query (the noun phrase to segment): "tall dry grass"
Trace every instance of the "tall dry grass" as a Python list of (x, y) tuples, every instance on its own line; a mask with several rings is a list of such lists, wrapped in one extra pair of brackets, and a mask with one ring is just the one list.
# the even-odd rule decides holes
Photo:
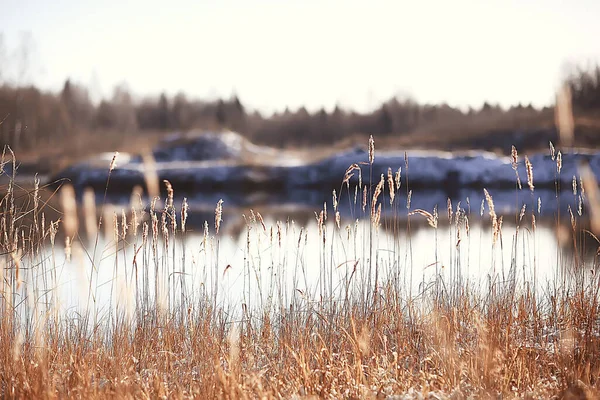
[[(492, 193), (484, 190), (489, 219), (487, 234), (493, 238), (492, 247), (478, 250), (495, 254), (509, 242), (514, 255), (506, 272), (503, 259), (492, 258), (492, 271), (482, 287), (469, 280), (469, 270), (485, 267), (469, 264), (470, 220), (478, 218), (477, 206), (447, 203), (447, 222), (434, 211), (412, 208), (408, 157), (401, 171), (375, 180), (370, 169), (375, 155), (375, 141), (369, 140), (369, 160), (349, 167), (339, 191), (333, 193), (333, 221), (325, 205), (316, 215), (317, 231), (295, 228), (290, 221), (269, 225), (254, 210), (246, 217), (242, 301), (234, 304), (220, 300), (219, 281), (226, 279), (232, 267), (221, 268), (222, 202), (216, 204), (214, 224), (205, 223), (197, 260), (186, 259), (188, 205), (185, 199), (178, 210), (171, 185), (166, 181), (167, 197), (164, 204), (155, 196), (146, 207), (138, 189), (129, 210), (114, 213), (104, 201), (95, 205), (93, 193), (84, 195), (85, 218), (81, 232), (74, 192), (68, 185), (61, 189), (62, 213), (56, 221), (48, 219), (45, 204), (40, 204), (39, 183), (23, 197), (18, 195), (12, 178), (0, 203), (0, 396), (7, 398), (397, 398), (589, 398), (596, 398), (600, 373), (600, 342), (598, 258), (583, 246), (587, 214), (570, 210), (573, 257), (564, 256), (556, 267), (561, 278), (543, 285), (536, 281), (537, 262), (517, 264), (516, 257), (527, 258), (523, 235), (528, 235), (536, 244), (536, 205), (533, 167), (526, 157), (528, 188), (523, 194), (517, 173), (516, 198), (530, 196), (532, 205), (518, 209), (514, 232), (503, 230), (503, 216), (496, 214)], [(60, 303), (60, 275), (67, 256), (76, 261), (79, 285), (87, 287), (87, 307), (64, 311)], [(431, 248), (412, 249), (412, 223), (424, 217), (430, 226)], [(595, 180), (584, 170), (579, 194), (596, 219)], [(320, 277), (316, 288), (306, 285), (305, 252), (318, 252)], [(443, 224), (449, 226), (450, 260), (438, 260), (438, 229)], [(435, 266), (414, 265), (414, 251), (435, 251)], [(341, 220), (337, 203), (347, 200), (354, 214), (350, 221)], [(100, 265), (108, 259), (113, 264), (112, 279), (102, 283)], [(266, 240), (272, 256), (263, 260), (254, 250)], [(97, 297), (106, 285), (110, 285), (110, 304), (101, 304)], [(308, 235), (319, 235), (319, 249), (304, 247)], [(185, 278), (192, 273), (208, 284), (193, 288)], [(392, 252), (379, 253), (380, 240), (391, 240)], [(430, 280), (423, 271), (430, 267), (436, 270)], [(418, 289), (410, 284), (423, 272)], [(288, 292), (285, 282), (291, 279), (294, 293)], [(1, 162), (17, 163), (12, 154)], [(345, 258), (340, 264), (337, 255), (340, 247)], [(513, 150), (513, 164), (518, 165), (517, 149)], [(354, 222), (360, 218), (368, 219), (368, 225)]]

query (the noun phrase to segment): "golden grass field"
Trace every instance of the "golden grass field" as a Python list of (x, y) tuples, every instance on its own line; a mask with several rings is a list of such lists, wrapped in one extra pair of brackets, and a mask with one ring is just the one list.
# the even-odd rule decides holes
[[(247, 255), (262, 241), (270, 240), (272, 253), (285, 246), (300, 259), (305, 235), (320, 235), (320, 259), (321, 288), (313, 294), (297, 289), (288, 303), (277, 281), (244, 283), (244, 290), (269, 293), (270, 306), (217, 302), (217, 284), (196, 292), (177, 291), (177, 278), (193, 265), (211, 273), (216, 281), (228, 272), (219, 270), (222, 204), (217, 204), (214, 221), (207, 221), (202, 237), (204, 253), (215, 257), (185, 260), (185, 246), (191, 240), (186, 229), (187, 202), (176, 208), (173, 189), (168, 182), (166, 203), (137, 204), (112, 216), (97, 210), (105, 207), (84, 194), (82, 218), (71, 186), (64, 185), (56, 192), (44, 191), (36, 181), (29, 190), (18, 187), (12, 175), (7, 181), (0, 207), (0, 398), (42, 399), (47, 398), (204, 398), (453, 399), (474, 398), (587, 399), (600, 398), (600, 339), (598, 257), (599, 200), (596, 180), (585, 167), (573, 188), (586, 210), (559, 210), (571, 220), (566, 240), (572, 243), (571, 250), (556, 267), (557, 279), (541, 291), (535, 281), (537, 262), (527, 266), (530, 279), (518, 279), (515, 273), (502, 280), (490, 275), (484, 290), (461, 279), (460, 252), (470, 235), (469, 221), (478, 216), (448, 202), (447, 218), (438, 216), (438, 210), (402, 209), (394, 200), (412, 193), (391, 174), (372, 186), (360, 183), (354, 201), (367, 221), (367, 227), (358, 233), (354, 222), (339, 219), (336, 199), (316, 215), (318, 231), (300, 229), (298, 239), (281, 241), (291, 222), (266, 226), (260, 213), (249, 212), (245, 228)], [(411, 238), (411, 221), (428, 221), (431, 247), (414, 251), (438, 252), (438, 227), (447, 223), (455, 248), (451, 278), (439, 271), (415, 293), (384, 273), (376, 255), (379, 234), (403, 231)], [(514, 246), (515, 254), (523, 251), (515, 245), (524, 234), (535, 240), (539, 210), (524, 207), (517, 215), (497, 215), (492, 194), (485, 190), (487, 212), (485, 226), (493, 245), (478, 251), (493, 252), (500, 246)], [(80, 254), (81, 287), (88, 288), (87, 308), (60, 312), (58, 300), (59, 263)], [(99, 253), (105, 245), (115, 266), (109, 285), (111, 306), (100, 313), (96, 303)], [(327, 261), (341, 241), (349, 254), (364, 253), (366, 258), (349, 257), (342, 264), (348, 271), (340, 288), (333, 288), (331, 277), (340, 265)], [(528, 172), (522, 187), (534, 197), (534, 167), (513, 148), (513, 164), (526, 162)], [(292, 273), (299, 264), (285, 257), (272, 271)], [(413, 250), (395, 243), (393, 260), (411, 259)], [(118, 291), (125, 286), (132, 297), (129, 308), (120, 306)], [(345, 181), (351, 194), (349, 177), (362, 167), (365, 178), (370, 168), (350, 165)], [(395, 217), (382, 220), (381, 207), (388, 199)], [(563, 140), (569, 140), (569, 121), (558, 116)], [(2, 166), (17, 161), (7, 148), (2, 158)], [(173, 271), (166, 284), (159, 278), (158, 269)], [(503, 229), (503, 220), (515, 219), (514, 231)], [(376, 155), (372, 137), (369, 143), (369, 163)], [(123, 281), (119, 267), (135, 271)], [(561, 156), (556, 152), (557, 170), (560, 174)], [(543, 248), (536, 251), (561, 252), (558, 248)], [(556, 217), (556, 236), (562, 227)]]
[[(409, 292), (393, 280), (385, 279), (373, 257), (378, 232), (405, 230), (410, 236), (410, 219), (426, 219), (431, 226), (431, 252), (436, 251), (438, 226), (443, 223), (451, 225), (457, 250), (469, 235), (470, 213), (459, 207), (455, 211), (449, 206), (447, 223), (435, 210), (395, 210), (409, 217), (383, 222), (380, 217), (382, 200), (411, 194), (409, 188), (400, 187), (391, 174), (372, 187), (364, 186), (364, 199), (359, 199), (370, 227), (356, 246), (365, 246), (370, 259), (352, 260), (353, 268), (340, 298), (328, 286), (313, 297), (300, 292), (298, 301), (267, 308), (219, 303), (211, 289), (198, 296), (167, 291), (168, 305), (160, 298), (158, 282), (142, 282), (145, 270), (182, 263), (180, 248), (185, 248), (187, 208), (174, 206), (172, 187), (162, 209), (153, 204), (126, 210), (112, 219), (98, 220), (96, 211), (86, 212), (85, 221), (79, 221), (72, 187), (61, 187), (56, 211), (43, 197), (39, 185), (23, 192), (10, 180), (1, 202), (0, 243), (0, 396), (4, 398), (292, 398), (369, 399), (556, 398), (585, 399), (598, 398), (600, 370), (600, 341), (598, 257), (595, 249), (582, 247), (583, 237), (595, 237), (586, 227), (588, 215), (570, 210), (573, 253), (558, 266), (562, 280), (542, 292), (536, 289), (535, 282), (513, 278), (503, 282), (492, 277), (484, 292), (457, 278), (448, 280), (439, 273), (417, 293)], [(89, 280), (78, 284), (89, 286), (91, 303), (95, 302), (93, 284), (98, 237), (105, 228), (115, 250), (110, 257), (135, 267), (136, 275), (130, 287), (136, 300), (132, 314), (116, 307), (104, 314), (80, 312), (61, 315), (55, 303), (57, 252), (72, 253), (77, 247), (92, 256), (81, 266)], [(488, 234), (493, 237), (493, 248), (527, 233), (536, 238), (536, 210), (523, 209), (519, 215), (496, 216), (492, 194), (487, 193)], [(325, 208), (317, 217), (319, 230), (304, 233), (323, 236), (323, 261), (335, 246), (335, 232), (354, 221), (339, 221), (334, 198), (329, 217)], [(270, 232), (273, 243), (286, 225), (265, 226), (261, 214), (251, 213), (246, 222), (248, 251), (256, 244), (257, 232)], [(598, 187), (584, 169), (580, 187), (575, 189), (594, 218)], [(219, 255), (221, 204), (217, 204), (215, 219), (205, 226), (204, 247)], [(502, 230), (502, 218), (517, 220), (515, 232)], [(321, 266), (325, 282), (334, 267), (324, 260)], [(521, 178), (533, 187), (534, 173), (528, 164), (528, 176)], [(125, 249), (133, 249), (135, 258), (119, 260)], [(357, 269), (368, 270), (366, 281), (358, 281)], [(277, 267), (293, 270), (292, 260)], [(373, 141), (369, 143), (371, 163), (375, 154)], [(278, 296), (277, 286), (263, 289)], [(120, 285), (116, 272), (110, 288)], [(515, 149), (512, 156), (515, 163), (522, 162)], [(301, 248), (299, 240), (286, 245)], [(14, 162), (6, 152), (4, 162)], [(394, 256), (400, 259), (411, 255), (406, 253)], [(358, 172), (350, 166), (347, 175)], [(215, 265), (202, 266), (214, 271)]]

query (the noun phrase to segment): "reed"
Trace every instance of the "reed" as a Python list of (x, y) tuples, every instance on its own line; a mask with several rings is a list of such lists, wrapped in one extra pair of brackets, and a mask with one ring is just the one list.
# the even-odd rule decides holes
[[(447, 203), (448, 220), (438, 218), (438, 210), (411, 209), (407, 157), (403, 171), (382, 175), (371, 193), (372, 171), (364, 185), (361, 170), (365, 164), (370, 170), (375, 154), (373, 139), (369, 143), (369, 162), (351, 164), (343, 179), (350, 205), (362, 189), (364, 222), (339, 214), (343, 191), (333, 192), (331, 207), (334, 217), (328, 220), (326, 203), (312, 224), (300, 228), (294, 221), (273, 221), (250, 209), (241, 238), (242, 265), (237, 265), (223, 245), (228, 234), (222, 200), (215, 205), (214, 232), (206, 221), (203, 234), (194, 232), (187, 217), (193, 213), (186, 199), (176, 203), (174, 188), (166, 181), (167, 197), (163, 207), (156, 196), (145, 206), (139, 192), (133, 195), (130, 210), (111, 211), (105, 201), (97, 207), (90, 191), (84, 195), (83, 225), (87, 239), (80, 235), (74, 191), (68, 185), (61, 188), (59, 217), (48, 220), (49, 204), (41, 201), (39, 182), (21, 195), (12, 175), (0, 204), (0, 396), (8, 398), (381, 398), (551, 398), (597, 398), (600, 372), (598, 234), (600, 207), (596, 179), (585, 166), (573, 181), (574, 194), (582, 204), (577, 211), (568, 208), (572, 256), (561, 257), (562, 280), (538, 282), (538, 255), (533, 166), (525, 156), (532, 207), (524, 204), (516, 210), (514, 226), (504, 226), (490, 191), (482, 190), (490, 221), (474, 226), (470, 201)], [(68, 311), (61, 302), (61, 277), (70, 267), (89, 272), (78, 282), (92, 306)], [(470, 280), (470, 253), (492, 252), (491, 266), (486, 286)], [(411, 240), (424, 232), (431, 237), (429, 248), (416, 250), (434, 253), (433, 265), (416, 265)], [(509, 274), (504, 274), (503, 238), (512, 239)], [(471, 236), (490, 239), (491, 248), (471, 248)], [(222, 288), (238, 275), (242, 293), (230, 293)], [(113, 218), (109, 236), (100, 234), (107, 210)], [(438, 233), (447, 231), (451, 249), (440, 249)], [(399, 206), (402, 177), (407, 193), (407, 207)], [(312, 262), (318, 263), (317, 285), (311, 285)], [(98, 300), (106, 290), (112, 303), (104, 306)], [(101, 268), (109, 260), (114, 266), (108, 274)], [(513, 167), (517, 170), (517, 150), (512, 147)], [(418, 283), (413, 290), (413, 271), (419, 270)], [(517, 200), (522, 189), (516, 172)], [(68, 261), (62, 240), (72, 250)], [(393, 219), (386, 221), (386, 207), (390, 207)], [(427, 226), (417, 230), (420, 219)]]

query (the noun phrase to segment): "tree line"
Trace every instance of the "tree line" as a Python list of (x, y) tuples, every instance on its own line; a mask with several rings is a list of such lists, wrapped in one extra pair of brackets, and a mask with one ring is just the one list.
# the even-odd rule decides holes
[[(35, 146), (59, 143), (83, 132), (116, 132), (123, 135), (142, 134), (147, 131), (188, 131), (194, 129), (229, 129), (239, 132), (254, 142), (282, 147), (297, 146), (330, 145), (353, 135), (372, 134), (381, 137), (406, 134), (428, 126), (468, 121), (477, 118), (490, 118), (517, 113), (534, 116), (542, 112), (530, 106), (517, 105), (509, 109), (486, 103), (478, 109), (461, 110), (444, 104), (438, 105), (419, 104), (413, 100), (392, 98), (371, 112), (360, 113), (337, 107), (330, 112), (323, 109), (312, 113), (303, 108), (296, 110), (286, 110), (267, 116), (246, 108), (237, 96), (211, 101), (191, 99), (182, 93), (170, 97), (165, 94), (136, 100), (124, 85), (116, 86), (111, 97), (96, 104), (91, 101), (86, 87), (67, 80), (59, 93), (45, 92), (33, 86), (21, 87), (5, 83), (0, 86), (0, 141), (18, 150), (35, 148)], [(594, 113), (600, 109), (600, 66), (589, 69), (576, 69), (566, 80), (571, 89), (575, 109)]]

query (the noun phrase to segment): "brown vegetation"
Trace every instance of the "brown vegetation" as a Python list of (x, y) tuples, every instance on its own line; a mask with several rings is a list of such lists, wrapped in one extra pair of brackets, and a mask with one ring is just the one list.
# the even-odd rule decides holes
[[(340, 223), (333, 200), (336, 225), (327, 223), (327, 209), (320, 212), (317, 231), (293, 231), (289, 222), (266, 227), (261, 215), (251, 212), (246, 224), (247, 253), (262, 240), (270, 241), (271, 253), (290, 245), (299, 257), (307, 251), (322, 251), (320, 292), (294, 290), (289, 304), (284, 303), (280, 283), (251, 288), (272, 292), (272, 308), (239, 304), (230, 305), (217, 302), (216, 286), (195, 295), (176, 290), (172, 280), (162, 301), (160, 281), (144, 282), (150, 269), (161, 267), (172, 277), (185, 276), (186, 210), (176, 211), (171, 187), (163, 210), (153, 205), (129, 210), (102, 223), (107, 231), (108, 249), (116, 264), (111, 286), (128, 285), (135, 298), (133, 316), (111, 303), (109, 314), (58, 314), (55, 296), (58, 255), (64, 241), (66, 255), (88, 245), (79, 233), (72, 188), (62, 190), (61, 220), (49, 221), (37, 187), (16, 199), (12, 180), (1, 203), (0, 254), (0, 396), (7, 398), (314, 398), (473, 398), (549, 398), (553, 397), (595, 399), (600, 382), (599, 295), (598, 255), (590, 257), (581, 244), (588, 233), (579, 228), (587, 217), (571, 213), (573, 253), (556, 266), (557, 280), (543, 290), (537, 290), (535, 281), (517, 279), (516, 269), (505, 279), (489, 275), (489, 290), (482, 290), (462, 280), (459, 252), (469, 236), (470, 211), (448, 202), (448, 220), (457, 258), (449, 260), (450, 280), (437, 271), (432, 282), (424, 282), (419, 293), (412, 293), (399, 283), (409, 260), (413, 251), (397, 245), (387, 264), (376, 255), (378, 231), (395, 232), (404, 229), (410, 238), (410, 222), (393, 219), (382, 223), (378, 214), (394, 192), (396, 200), (410, 191), (391, 180), (375, 189), (364, 186), (367, 225), (362, 233), (351, 220)], [(491, 223), (492, 253), (513, 235), (516, 254), (518, 237), (536, 234), (536, 212), (521, 210), (515, 232), (502, 231), (502, 216), (496, 215), (491, 194), (486, 192)], [(218, 203), (215, 218), (215, 234), (205, 227), (203, 254), (219, 254), (221, 207)], [(97, 272), (93, 239), (80, 266), (89, 278), (90, 300), (96, 302), (92, 282)], [(363, 246), (369, 258), (344, 260), (342, 265), (327, 262), (340, 242), (354, 255)], [(431, 218), (431, 251), (437, 253), (438, 212), (414, 211), (413, 218)], [(219, 265), (199, 258), (194, 267), (214, 271), (216, 279), (229, 272), (218, 270)], [(299, 263), (284, 258), (280, 265), (272, 266), (280, 274), (293, 274)], [(304, 248), (303, 234), (322, 237), (322, 250)], [(121, 283), (116, 272), (126, 261), (137, 274)], [(331, 274), (340, 268), (348, 268), (341, 288), (332, 287)], [(407, 212), (393, 198), (390, 203), (396, 215)], [(93, 212), (89, 226), (102, 226)], [(125, 261), (127, 248), (137, 255)], [(535, 259), (528, 267), (528, 274), (536, 269)], [(384, 279), (383, 269), (394, 271)], [(49, 281), (35, 280), (46, 275)]]

